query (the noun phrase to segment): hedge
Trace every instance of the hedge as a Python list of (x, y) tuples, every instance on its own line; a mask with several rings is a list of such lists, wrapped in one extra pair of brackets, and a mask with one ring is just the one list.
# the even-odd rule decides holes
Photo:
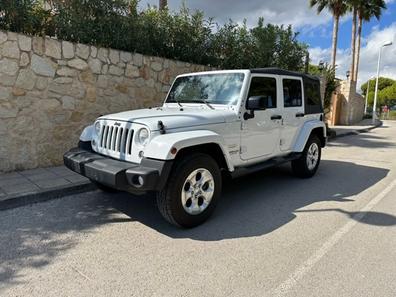
[(256, 27), (249, 29), (245, 23), (241, 25), (230, 21), (223, 25), (219, 25), (212, 19), (205, 18), (201, 11), (191, 11), (184, 6), (177, 12), (171, 12), (167, 10), (158, 10), (154, 7), (149, 7), (142, 11), (138, 11), (138, 0), (127, 1), (123, 0), (53, 0), (49, 1), (27, 0), (0, 0), (0, 29), (34, 35), (47, 35), (74, 42), (78, 42), (168, 58), (193, 63), (209, 65), (225, 69), (236, 68), (267, 67), (273, 66), (293, 70), (302, 70), (307, 50), (307, 46), (297, 40), (297, 33), (293, 32), (291, 26), (265, 25), (263, 18), (259, 19)]

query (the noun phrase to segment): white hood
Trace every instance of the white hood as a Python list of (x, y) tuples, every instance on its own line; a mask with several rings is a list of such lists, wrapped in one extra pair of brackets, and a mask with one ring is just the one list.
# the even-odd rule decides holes
[(186, 107), (181, 108), (169, 107), (163, 107), (148, 109), (133, 110), (114, 114), (106, 115), (98, 118), (104, 120), (112, 120), (126, 122), (136, 123), (145, 125), (149, 127), (151, 131), (158, 130), (158, 121), (162, 121), (166, 129), (174, 129), (188, 127), (223, 123), (237, 121), (237, 116), (235, 112), (236, 111), (219, 109), (210, 109), (206, 107), (199, 108), (195, 107)]

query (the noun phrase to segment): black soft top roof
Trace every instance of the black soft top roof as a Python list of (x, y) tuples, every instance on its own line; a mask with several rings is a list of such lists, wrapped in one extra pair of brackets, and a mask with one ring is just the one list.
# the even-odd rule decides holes
[(251, 73), (266, 74), (282, 75), (289, 76), (302, 77), (300, 78), (311, 80), (320, 81), (320, 79), (318, 77), (303, 73), (302, 73), (291, 71), (286, 70), (278, 68), (256, 68), (254, 69), (250, 69)]

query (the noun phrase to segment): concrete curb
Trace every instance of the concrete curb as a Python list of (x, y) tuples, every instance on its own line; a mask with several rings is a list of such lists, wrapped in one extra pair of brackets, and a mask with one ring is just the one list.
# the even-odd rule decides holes
[(366, 128), (356, 130), (352, 131), (351, 131), (337, 135), (337, 134), (330, 136), (328, 136), (328, 140), (330, 141), (335, 139), (340, 138), (347, 136), (358, 135), (362, 133), (366, 133), (374, 129), (382, 126), (384, 124), (381, 122), (373, 126)]
[(76, 184), (68, 186), (64, 186), (47, 190), (43, 190), (38, 192), (21, 194), (15, 195), (9, 195), (0, 199), (0, 211), (19, 207), (41, 202), (62, 198), (62, 197), (77, 194), (95, 190), (98, 188), (91, 182), (83, 182), (85, 183)]

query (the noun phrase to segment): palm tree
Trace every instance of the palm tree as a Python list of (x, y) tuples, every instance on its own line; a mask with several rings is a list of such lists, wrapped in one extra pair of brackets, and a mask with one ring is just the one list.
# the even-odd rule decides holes
[(316, 6), (318, 14), (319, 14), (326, 8), (332, 13), (333, 17), (333, 29), (332, 44), (332, 48), (331, 65), (334, 70), (336, 63), (336, 57), (337, 51), (338, 35), (339, 21), (341, 16), (345, 14), (347, 10), (347, 0), (310, 0), (310, 7)]
[(355, 59), (355, 64), (353, 76), (353, 80), (357, 82), (358, 76), (358, 72), (360, 56), (362, 30), (363, 22), (369, 22), (372, 17), (376, 17), (378, 21), (382, 15), (382, 10), (386, 10), (386, 2), (383, 0), (360, 0), (357, 4), (357, 15), (358, 17), (356, 46)]
[(168, 4), (167, 5), (167, 0), (159, 0), (159, 9), (162, 10), (166, 9)]
[(350, 68), (350, 74), (351, 72), (350, 80), (354, 82), (355, 64), (356, 43), (356, 36), (357, 16), (357, 7), (360, 0), (348, 0), (348, 10), (352, 11), (353, 16), (352, 21), (352, 26), (351, 47), (351, 56), (352, 60)]

